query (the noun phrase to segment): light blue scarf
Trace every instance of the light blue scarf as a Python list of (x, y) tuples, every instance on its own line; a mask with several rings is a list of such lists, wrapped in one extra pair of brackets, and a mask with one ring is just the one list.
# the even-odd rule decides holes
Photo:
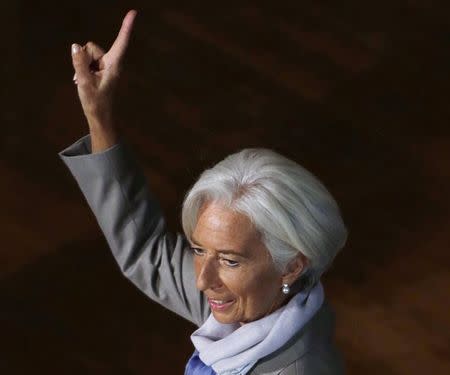
[(188, 364), (185, 374), (194, 374), (194, 372), (188, 372), (188, 367), (196, 363), (202, 368), (195, 374), (213, 374), (211, 368), (219, 375), (245, 375), (258, 360), (272, 353), (283, 346), (289, 340), (308, 322), (321, 306), (324, 300), (324, 291), (320, 280), (308, 293), (301, 292), (293, 296), (289, 302), (268, 316), (241, 326), (237, 323), (231, 324), (223, 324), (217, 321), (211, 313), (204, 324), (191, 335), (191, 339), (196, 349)]

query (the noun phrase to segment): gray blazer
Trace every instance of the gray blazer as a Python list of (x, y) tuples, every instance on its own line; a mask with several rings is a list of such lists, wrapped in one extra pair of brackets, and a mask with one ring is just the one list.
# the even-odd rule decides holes
[[(127, 144), (122, 140), (117, 144), (102, 152), (91, 154), (91, 136), (86, 135), (58, 154), (73, 175), (94, 214), (114, 256), (123, 274), (150, 298), (170, 310), (200, 327), (210, 314), (210, 308), (203, 294), (196, 289), (192, 252), (185, 249), (190, 245), (182, 234), (168, 232), (160, 207), (148, 188), (146, 177)], [(334, 344), (334, 334), (335, 316), (326, 300), (313, 318), (285, 346), (268, 356), (259, 360), (248, 374), (317, 375), (344, 375), (344, 367), (342, 358)]]

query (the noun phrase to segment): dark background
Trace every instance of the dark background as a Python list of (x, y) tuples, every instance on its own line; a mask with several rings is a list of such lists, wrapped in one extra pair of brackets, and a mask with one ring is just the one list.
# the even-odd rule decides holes
[[(321, 178), (340, 204), (350, 235), (346, 246), (322, 281), (337, 315), (336, 339), (345, 357), (349, 374), (450, 374), (449, 233), (450, 144), (449, 131), (450, 38), (448, 1), (410, 0), (363, 2), (290, 1), (286, 2), (239, 1), (214, 4), (210, 2), (136, 1), (131, 2), (79, 1), (65, 4), (50, 0), (2, 2), (1, 84), (0, 191), (1, 202), (0, 301), (0, 374), (181, 374), (192, 349), (189, 337), (194, 327), (146, 298), (121, 276), (96, 222), (76, 184), (56, 154), (88, 132), (72, 80), (70, 43), (92, 40), (109, 49), (127, 9), (136, 8), (139, 12), (126, 63), (127, 80), (117, 107), (123, 135), (132, 146), (166, 212), (171, 229), (180, 230), (179, 217), (183, 195), (201, 171), (232, 152), (254, 146), (273, 148), (298, 162)], [(353, 31), (358, 28), (381, 28), (398, 31)], [(336, 31), (318, 32), (303, 29), (327, 29)]]

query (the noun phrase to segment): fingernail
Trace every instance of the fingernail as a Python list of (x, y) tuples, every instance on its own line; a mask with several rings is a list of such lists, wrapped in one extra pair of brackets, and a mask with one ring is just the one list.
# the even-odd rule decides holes
[(79, 53), (80, 47), (78, 44), (72, 44), (71, 51), (72, 49), (72, 54), (76, 54), (78, 51)]

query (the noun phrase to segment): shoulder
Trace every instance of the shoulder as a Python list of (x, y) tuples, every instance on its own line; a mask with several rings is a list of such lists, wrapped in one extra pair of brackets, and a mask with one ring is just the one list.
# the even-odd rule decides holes
[(335, 350), (318, 349), (320, 350), (312, 350), (283, 369), (277, 375), (345, 375), (345, 370), (343, 360), (339, 353)]
[(260, 360), (249, 374), (254, 375), (261, 375), (265, 374), (269, 375), (300, 375), (304, 374), (313, 375), (341, 375), (345, 373), (343, 359), (334, 342), (335, 318), (335, 314), (329, 303), (325, 300), (321, 307), (310, 321), (287, 343), (280, 349), (268, 356)]

